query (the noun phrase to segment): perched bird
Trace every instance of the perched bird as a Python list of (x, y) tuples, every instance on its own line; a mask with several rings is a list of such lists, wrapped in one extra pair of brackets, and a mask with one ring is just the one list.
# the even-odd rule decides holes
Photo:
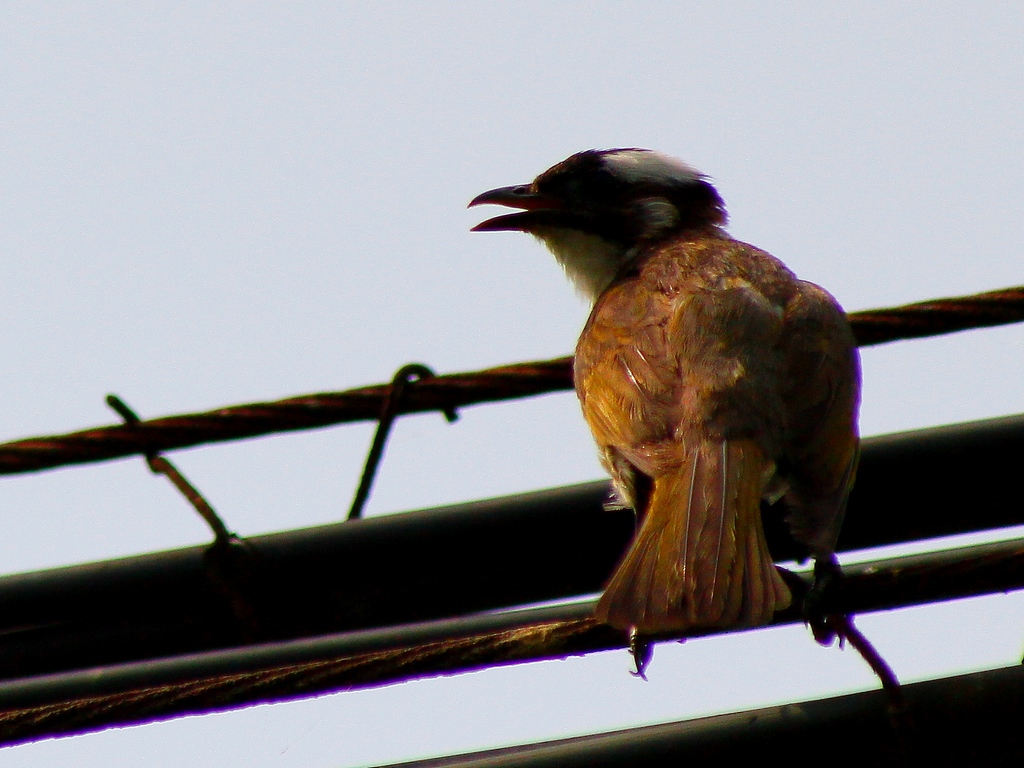
[(529, 184), (493, 189), (475, 198), (469, 205), (497, 204), (522, 210), (483, 221), (473, 231), (524, 231), (542, 240), (593, 308), (576, 348), (574, 367), (575, 388), (620, 506), (634, 508), (639, 519), (634, 539), (607, 584), (596, 610), (597, 620), (642, 635), (684, 632), (692, 627), (731, 627), (764, 624), (793, 598), (770, 557), (761, 520), (761, 502), (784, 501), (790, 533), (821, 563), (834, 563), (834, 549), (858, 462), (859, 359), (853, 334), (841, 306), (821, 287), (799, 279), (774, 256), (727, 235), (724, 202), (705, 176), (683, 162), (649, 150), (630, 148), (582, 151), (550, 168)]

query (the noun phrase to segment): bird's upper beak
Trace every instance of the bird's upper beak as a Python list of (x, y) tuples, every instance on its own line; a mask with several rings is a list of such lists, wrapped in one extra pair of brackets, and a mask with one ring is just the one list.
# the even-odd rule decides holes
[(529, 184), (492, 189), (479, 195), (470, 202), (468, 207), (486, 204), (493, 204), (522, 209), (521, 212), (491, 218), (473, 227), (471, 231), (520, 231), (529, 232), (535, 227), (553, 223), (553, 215), (564, 208), (564, 203), (559, 199), (536, 192)]

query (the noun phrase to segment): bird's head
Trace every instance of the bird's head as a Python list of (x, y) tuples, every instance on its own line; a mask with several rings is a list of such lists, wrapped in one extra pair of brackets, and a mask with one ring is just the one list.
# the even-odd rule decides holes
[(477, 196), (469, 205), (498, 204), (522, 210), (489, 219), (474, 227), (472, 231), (523, 231), (535, 235), (548, 246), (579, 290), (593, 301), (640, 248), (689, 230), (721, 226), (726, 220), (724, 205), (718, 193), (702, 174), (680, 161), (646, 149), (584, 150), (541, 173), (532, 183), (494, 189)]

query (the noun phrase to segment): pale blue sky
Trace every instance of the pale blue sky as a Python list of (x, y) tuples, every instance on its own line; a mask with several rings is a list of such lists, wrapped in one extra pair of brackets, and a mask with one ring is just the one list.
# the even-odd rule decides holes
[[(522, 181), (576, 150), (639, 145), (679, 156), (713, 177), (731, 209), (732, 233), (774, 253), (853, 310), (1024, 284), (1024, 90), (1024, 11), (1019, 3), (704, 3), (527, 3), (481, 4), (6, 3), (0, 9), (0, 321), (0, 440), (114, 422), (102, 398), (113, 390), (146, 417), (384, 381), (405, 362), (422, 361), (445, 373), (569, 353), (587, 313), (549, 256), (527, 236), (469, 233), (482, 214), (464, 205), (484, 189)], [(871, 687), (875, 682), (853, 654), (818, 648), (800, 627), (658, 648), (649, 684), (630, 678), (625, 652), (491, 671), (0, 750), (0, 766), (356, 766), (620, 727)], [(574, 397), (568, 394), (468, 409), (454, 426), (433, 413), (397, 425), (368, 512), (378, 514), (590, 480), (602, 476)], [(208, 533), (172, 489), (138, 459), (0, 480), (0, 572), (15, 572), (204, 542)], [(335, 521), (347, 507), (373, 427), (357, 425), (177, 453), (172, 456), (242, 535)], [(866, 350), (862, 431), (872, 434), (1024, 411), (1019, 362), (1024, 329), (1012, 327)], [(861, 622), (906, 680), (1016, 662), (1024, 645), (1024, 600), (1011, 595), (863, 618)]]

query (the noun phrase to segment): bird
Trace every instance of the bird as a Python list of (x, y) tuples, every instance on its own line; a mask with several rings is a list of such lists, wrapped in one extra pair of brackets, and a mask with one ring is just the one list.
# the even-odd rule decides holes
[(861, 378), (856, 341), (843, 309), (825, 289), (799, 278), (777, 258), (726, 233), (726, 205), (708, 177), (682, 161), (646, 148), (617, 148), (580, 151), (543, 172), (530, 183), (492, 189), (475, 197), (469, 206), (494, 204), (519, 210), (482, 221), (472, 231), (514, 231), (532, 234), (549, 249), (579, 293), (593, 304), (573, 357), (573, 381), (582, 410), (614, 488), (610, 505), (635, 510), (637, 522), (632, 541), (611, 575), (595, 608), (595, 620), (636, 636), (685, 635), (696, 630), (764, 625), (795, 599), (791, 588), (774, 564), (763, 533), (762, 506), (782, 502), (789, 533), (815, 561), (818, 576), (838, 567), (834, 552), (859, 458), (858, 414)]

